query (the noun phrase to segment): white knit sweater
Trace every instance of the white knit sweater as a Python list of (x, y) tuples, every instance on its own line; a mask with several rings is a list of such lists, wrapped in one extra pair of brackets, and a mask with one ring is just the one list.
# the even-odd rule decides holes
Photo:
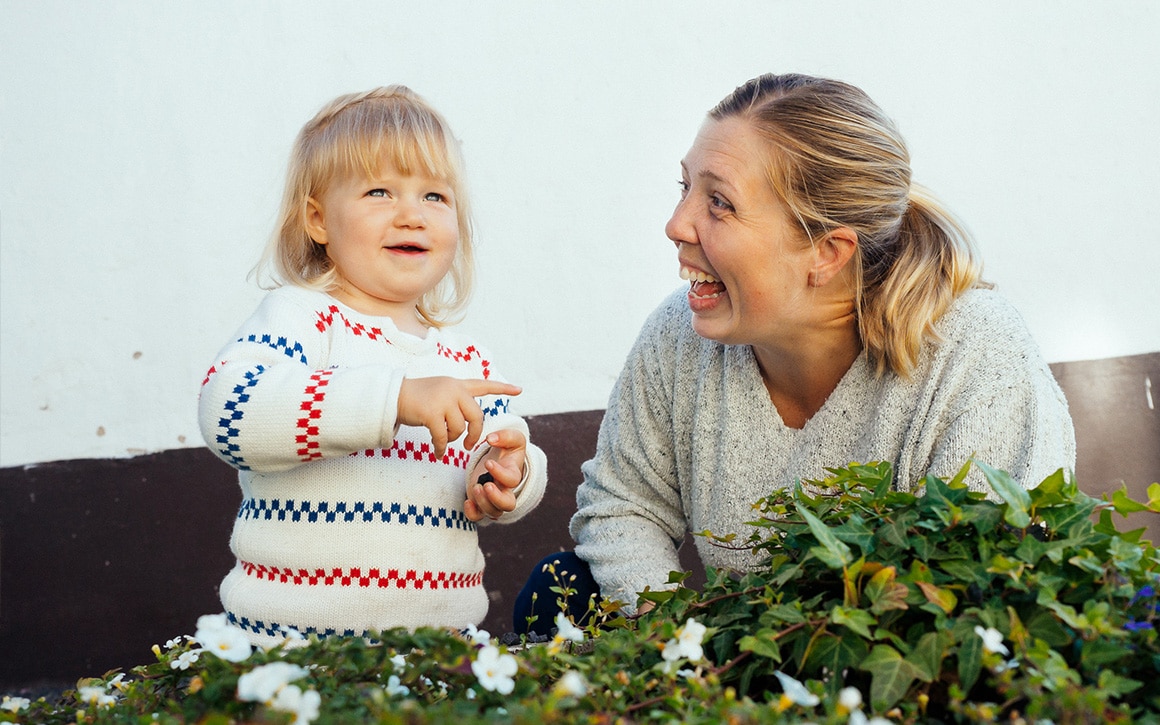
[[(239, 561), (221, 584), (221, 599), (231, 620), (247, 631), (255, 645), (282, 641), (285, 626), (307, 633), (355, 635), (393, 627), (446, 626), (459, 628), (482, 621), (488, 606), (476, 526), (463, 515), (467, 474), (487, 449), (486, 443), (469, 452), (453, 441), (442, 459), (435, 459), (428, 429), (397, 425), (398, 394), (404, 377), (498, 378), (485, 351), (450, 331), (431, 328), (424, 339), (400, 332), (389, 318), (364, 315), (321, 293), (287, 285), (270, 293), (220, 354), (202, 386), (199, 414), (202, 432), (211, 449), (238, 470), (243, 499), (229, 545)], [(539, 503), (546, 484), (546, 461), (541, 450), (528, 442), (525, 480), (517, 491), (517, 510), (502, 515), (501, 523), (516, 521)], [(525, 421), (508, 413), (509, 397), (481, 398), (485, 416), (484, 434), (505, 427), (528, 433)]]
[[(675, 549), (687, 531), (748, 536), (753, 503), (776, 488), (792, 486), (796, 480), (824, 478), (826, 469), (855, 462), (888, 461), (894, 465), (896, 487), (906, 491), (928, 473), (951, 477), (970, 456), (1008, 472), (1029, 487), (1060, 468), (1075, 468), (1074, 432), (1065, 399), (1016, 310), (991, 290), (973, 290), (958, 299), (936, 325), (944, 341), (926, 346), (911, 381), (888, 373), (878, 380), (865, 354), (860, 355), (821, 408), (800, 430), (785, 426), (771, 402), (750, 347), (724, 345), (700, 337), (693, 331), (684, 288), (655, 310), (640, 335), (615, 386), (599, 434), (596, 456), (585, 464), (570, 530), (604, 595), (632, 604), (646, 586), (663, 589), (669, 572), (680, 569)], [(723, 549), (698, 536), (698, 551), (704, 565), (745, 569), (757, 563), (748, 552)], [(980, 474), (973, 470), (968, 482), (974, 489), (988, 490)]]

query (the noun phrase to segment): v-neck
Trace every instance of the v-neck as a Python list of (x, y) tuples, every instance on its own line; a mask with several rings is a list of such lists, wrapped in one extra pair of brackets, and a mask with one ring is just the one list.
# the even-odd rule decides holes
[(791, 435), (805, 434), (815, 426), (815, 421), (825, 418), (829, 412), (837, 406), (847, 407), (845, 402), (852, 387), (862, 389), (865, 381), (872, 377), (865, 349), (859, 354), (822, 405), (805, 423), (800, 429), (787, 425), (770, 397), (754, 352), (750, 346), (738, 346), (737, 350), (743, 356), (738, 360), (743, 363), (749, 387), (754, 398), (764, 400), (771, 429), (778, 430)]

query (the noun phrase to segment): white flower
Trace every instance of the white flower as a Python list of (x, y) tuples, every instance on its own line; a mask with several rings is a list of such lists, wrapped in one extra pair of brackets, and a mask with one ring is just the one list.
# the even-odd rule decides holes
[(676, 637), (665, 643), (662, 652), (662, 657), (667, 662), (672, 663), (682, 658), (695, 662), (701, 660), (703, 656), (702, 641), (707, 628), (690, 617), (683, 626), (677, 630)]
[(469, 688), (465, 690), (464, 695), (465, 699), (470, 700), (474, 700), (476, 697), (476, 692), (473, 688)]
[(578, 698), (582, 697), (587, 694), (589, 685), (583, 675), (574, 670), (569, 670), (558, 680), (554, 688), (555, 694), (563, 696), (570, 696)]
[(170, 665), (171, 669), (187, 670), (193, 663), (197, 662), (202, 651), (201, 649), (192, 649), (181, 654), (175, 659), (170, 661)]
[(119, 673), (109, 680), (107, 684), (108, 687), (112, 687), (123, 692), (128, 686), (129, 682), (125, 680), (125, 673)]
[(868, 719), (860, 710), (854, 710), (851, 714), (846, 725), (895, 725), (888, 719), (876, 716)]
[[(205, 615), (200, 616), (197, 621), (197, 631), (220, 629), (230, 626), (228, 616), (224, 613), (217, 613), (219, 614)], [(195, 632), (195, 639), (198, 639)]]
[(556, 636), (563, 640), (566, 640), (578, 643), (584, 641), (584, 634), (583, 630), (573, 624), (563, 612), (559, 612), (556, 616), (555, 621), (557, 632)]
[(396, 675), (392, 674), (389, 678), (385, 690), (386, 694), (391, 697), (397, 696), (406, 696), (409, 692), (409, 688), (401, 684), (400, 678)]
[(298, 630), (296, 628), (283, 625), (280, 630), (284, 638), (287, 642), (301, 642), (306, 640), (305, 636)]
[(278, 692), (270, 706), (272, 709), (293, 714), (293, 722), (309, 723), (319, 717), (321, 697), (315, 690), (308, 690), (304, 692), (296, 685), (285, 685)]
[(486, 645), (490, 643), (491, 637), (490, 633), (486, 630), (477, 629), (476, 625), (472, 624), (468, 624), (464, 631), (468, 638), (476, 644), (479, 645)]
[(511, 693), (514, 688), (514, 681), (513, 677), (518, 671), (518, 663), (515, 657), (509, 654), (501, 654), (498, 648), (490, 644), (481, 648), (478, 653), (477, 658), (471, 665), (473, 672), (484, 689), (506, 695)]
[(984, 628), (978, 625), (973, 629), (977, 635), (982, 638), (984, 650), (989, 653), (999, 653), (1003, 655), (1009, 654), (1009, 650), (1003, 643), (1003, 637), (1001, 633), (993, 628)]
[(307, 675), (308, 670), (300, 666), (281, 661), (276, 661), (255, 668), (251, 671), (242, 675), (238, 681), (237, 692), (239, 700), (267, 703), (272, 702), (279, 691), (290, 683)]
[(863, 701), (860, 690), (854, 687), (845, 687), (839, 692), (838, 704), (849, 712), (857, 711), (861, 708)]
[(6, 710), (15, 713), (28, 708), (31, 702), (28, 698), (4, 696), (2, 701), (0, 701), (0, 710)]
[(786, 697), (794, 704), (809, 707), (813, 707), (820, 703), (820, 698), (809, 691), (804, 684), (789, 676), (779, 671), (773, 672), (780, 682)]
[(82, 702), (89, 705), (110, 706), (116, 702), (115, 696), (108, 694), (103, 686), (86, 686), (78, 689), (78, 699)]
[(255, 668), (239, 677), (237, 688), (237, 695), (239, 700), (266, 703), (272, 702), (281, 689), (291, 682), (307, 675), (308, 671), (304, 667), (281, 661), (276, 661)]
[(207, 651), (211, 652), (223, 660), (234, 662), (242, 662), (252, 654), (252, 647), (244, 631), (230, 624), (225, 614), (205, 615), (198, 618), (198, 626), (194, 638)]
[(999, 663), (995, 668), (995, 673), (1001, 673), (1008, 670), (1017, 669), (1019, 665), (1018, 659), (1011, 659), (1011, 660)]
[(396, 654), (390, 658), (390, 662), (394, 671), (402, 671), (406, 666), (406, 661), (404, 655), (400, 654)]

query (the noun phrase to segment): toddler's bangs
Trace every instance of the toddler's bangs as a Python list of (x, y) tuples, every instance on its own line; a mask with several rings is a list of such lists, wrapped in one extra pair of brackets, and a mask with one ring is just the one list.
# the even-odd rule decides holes
[(377, 175), (385, 164), (393, 165), (403, 175), (424, 175), (444, 181), (457, 188), (460, 175), (458, 160), (440, 123), (429, 114), (414, 108), (400, 108), (398, 104), (381, 104), (363, 103), (361, 108), (349, 108), (347, 123), (337, 123), (348, 128), (342, 129), (334, 128), (337, 155), (335, 172), (342, 174), (360, 174), (369, 179)]

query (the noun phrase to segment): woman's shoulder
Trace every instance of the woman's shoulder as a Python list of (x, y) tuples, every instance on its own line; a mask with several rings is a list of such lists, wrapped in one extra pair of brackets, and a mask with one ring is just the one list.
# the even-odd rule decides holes
[(939, 338), (933, 345), (933, 359), (955, 368), (979, 371), (986, 370), (1002, 378), (1002, 372), (1028, 374), (1030, 370), (1045, 371), (1047, 366), (1026, 322), (1015, 306), (1001, 294), (991, 289), (973, 289), (957, 298), (936, 325)]
[(642, 327), (642, 337), (646, 335), (669, 338), (687, 331), (692, 334), (692, 314), (687, 301), (687, 287), (680, 287), (671, 293), (650, 313)]
[(941, 338), (965, 342), (969, 341), (980, 342), (990, 340), (999, 343), (1014, 343), (1025, 344), (1031, 341), (1030, 332), (1021, 314), (1011, 302), (994, 289), (976, 288), (967, 291), (954, 300), (946, 312), (935, 324)]

